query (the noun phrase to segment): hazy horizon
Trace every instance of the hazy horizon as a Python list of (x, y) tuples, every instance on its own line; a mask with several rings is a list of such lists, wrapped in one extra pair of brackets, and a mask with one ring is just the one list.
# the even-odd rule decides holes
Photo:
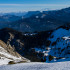
[(13, 1), (13, 0), (12, 1), (8, 0), (4, 0), (0, 1), (0, 13), (4, 13), (17, 12), (22, 12), (27, 11), (25, 12), (30, 11), (38, 11), (46, 9), (49, 10), (56, 10), (68, 7), (70, 7), (70, 1), (68, 0), (48, 0), (50, 1), (46, 0), (45, 1), (43, 0), (34, 0), (36, 1), (32, 0), (17, 0)]

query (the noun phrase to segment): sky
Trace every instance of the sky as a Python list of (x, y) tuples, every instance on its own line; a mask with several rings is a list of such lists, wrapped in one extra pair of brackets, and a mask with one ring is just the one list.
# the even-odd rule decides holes
[(45, 10), (53, 10), (60, 9), (68, 7), (70, 7), (70, 0), (0, 0), (0, 12), (4, 13), (5, 12), (18, 12), (31, 11), (35, 11), (42, 10), (40, 11)]

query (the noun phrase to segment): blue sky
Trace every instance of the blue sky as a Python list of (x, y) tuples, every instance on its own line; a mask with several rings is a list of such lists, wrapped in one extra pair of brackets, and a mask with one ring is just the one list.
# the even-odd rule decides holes
[(51, 10), (58, 9), (65, 8), (70, 6), (70, 1), (68, 0), (0, 0), (0, 12), (13, 12), (26, 11), (30, 11), (41, 10), (48, 9), (46, 10), (51, 9)]

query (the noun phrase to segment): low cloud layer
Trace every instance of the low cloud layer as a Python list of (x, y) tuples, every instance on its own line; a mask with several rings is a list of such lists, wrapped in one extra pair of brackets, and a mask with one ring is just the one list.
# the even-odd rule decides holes
[(0, 4), (0, 6), (70, 6), (70, 5), (66, 4)]
[(70, 5), (68, 4), (0, 4), (0, 12), (17, 12), (22, 11), (20, 12), (27, 11), (31, 11), (42, 10), (46, 9), (53, 10), (60, 9), (68, 7), (70, 7)]

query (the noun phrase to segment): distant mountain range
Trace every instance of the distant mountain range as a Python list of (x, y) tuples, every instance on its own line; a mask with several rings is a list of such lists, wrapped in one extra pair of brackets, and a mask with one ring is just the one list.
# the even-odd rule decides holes
[(32, 32), (39, 31), (37, 32), (44, 31), (53, 30), (59, 27), (60, 26), (64, 26), (62, 25), (69, 24), (70, 22), (70, 15), (69, 17), (70, 13), (70, 7), (68, 8), (67, 8), (59, 10), (44, 11), (40, 12), (41, 11), (32, 11), (20, 13), (7, 13), (3, 15), (0, 16), (0, 30), (2, 28), (9, 27), (7, 28), (12, 28), (19, 31), (24, 32)]
[[(68, 23), (69, 25), (70, 21), (70, 15), (69, 17), (70, 13), (70, 8), (64, 8), (66, 9), (59, 10), (49, 11), (37, 12), (29, 17), (27, 18), (22, 19), (16, 22), (14, 22), (12, 23), (16, 25), (12, 27), (14, 27), (14, 29), (24, 32), (29, 32), (40, 31), (38, 32), (43, 31), (53, 30), (59, 27), (60, 26), (64, 25)], [(28, 14), (29, 14), (29, 13), (28, 12)], [(16, 27), (18, 28), (15, 28)]]
[[(29, 60), (38, 62), (37, 61), (41, 62), (41, 61), (45, 62), (46, 61), (50, 61), (54, 59), (57, 61), (59, 59), (65, 58), (69, 57), (70, 52), (68, 51), (67, 51), (70, 45), (69, 41), (70, 37), (69, 35), (70, 31), (70, 8), (66, 8), (61, 10), (47, 11), (39, 12), (41, 11), (35, 11), (29, 12), (23, 16), (13, 15), (9, 14), (8, 16), (8, 14), (0, 16), (0, 45), (2, 49), (5, 49), (2, 51), (6, 51), (11, 57), (11, 55), (15, 56), (19, 55), (19, 57), (23, 56), (24, 57), (28, 59), (24, 59), (22, 60), (28, 62)], [(0, 57), (6, 57), (7, 60), (9, 58), (7, 57), (5, 55)], [(3, 46), (7, 46), (8, 50), (4, 48), (6, 47)], [(16, 52), (18, 54), (14, 55), (12, 55)], [(12, 56), (11, 59), (13, 59)], [(50, 59), (51, 58), (53, 59)]]

